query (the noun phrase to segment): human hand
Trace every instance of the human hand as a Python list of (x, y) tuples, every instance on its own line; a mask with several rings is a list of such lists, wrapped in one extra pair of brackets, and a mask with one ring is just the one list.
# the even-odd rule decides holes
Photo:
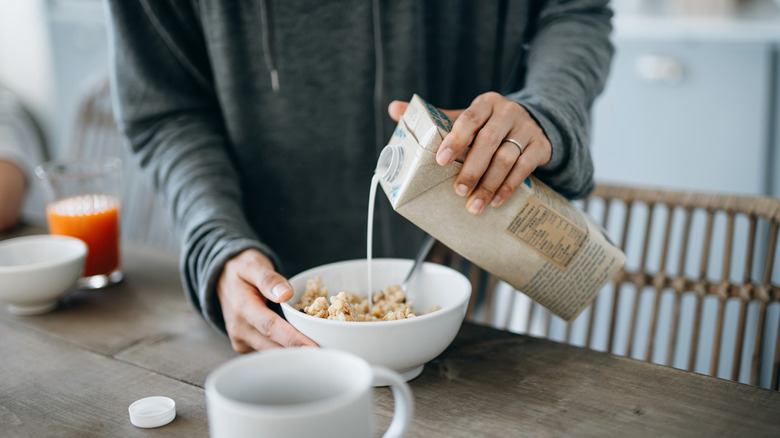
[(305, 346), (318, 346), (314, 342), (299, 332), (285, 320), (266, 305), (269, 300), (278, 303), (289, 300), (294, 292), (288, 281), (275, 270), (271, 261), (262, 253), (254, 249), (249, 249), (242, 252), (227, 262), (220, 276), (217, 287), (217, 293), (221, 305), (227, 332), (234, 350), (241, 353), (280, 347)]
[[(441, 110), (454, 121), (452, 130), (443, 140), (436, 153), (436, 160), (439, 165), (448, 166), (470, 146), (462, 167), (454, 183), (455, 192), (461, 196), (468, 196), (466, 207), (471, 214), (479, 215), (488, 204), (494, 207), (502, 205), (537, 167), (548, 163), (551, 157), (551, 144), (541, 128), (524, 107), (495, 92), (489, 92), (477, 96), (468, 108), (461, 110)], [(395, 121), (399, 120), (407, 106), (406, 102), (394, 101), (389, 105), (388, 112)], [(523, 150), (513, 143), (505, 140), (511, 138), (523, 145)]]
[(25, 194), (26, 186), (26, 179), (24, 174), (20, 168), (13, 163), (9, 161), (0, 160), (0, 231), (8, 229), (15, 225), (18, 221), (20, 216)]

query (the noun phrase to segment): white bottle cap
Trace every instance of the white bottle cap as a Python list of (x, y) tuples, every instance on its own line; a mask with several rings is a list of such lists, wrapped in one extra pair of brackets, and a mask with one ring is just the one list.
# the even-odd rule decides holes
[(402, 145), (398, 144), (391, 144), (384, 147), (380, 154), (375, 171), (386, 183), (393, 183), (402, 168), (404, 159), (404, 150)]
[(136, 401), (129, 406), (129, 413), (131, 422), (134, 426), (142, 428), (150, 428), (159, 427), (168, 424), (175, 418), (176, 412), (175, 401), (170, 398), (162, 396), (151, 396)]

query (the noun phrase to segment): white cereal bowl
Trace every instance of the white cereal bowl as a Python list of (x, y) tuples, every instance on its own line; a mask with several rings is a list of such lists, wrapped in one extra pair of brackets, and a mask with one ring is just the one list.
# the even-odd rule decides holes
[[(322, 280), (322, 284), (328, 288), (329, 297), (345, 290), (365, 295), (367, 284), (367, 263), (365, 259), (332, 263), (307, 270), (291, 278), (290, 282), (294, 289), (294, 297), (281, 305), (285, 318), (299, 331), (323, 347), (340, 349), (357, 355), (374, 365), (381, 365), (398, 372), (407, 381), (416, 377), (422, 372), (424, 365), (444, 351), (454, 339), (464, 318), (471, 293), (471, 284), (464, 275), (446, 266), (425, 262), (408, 287), (407, 299), (419, 316), (407, 319), (390, 321), (353, 322), (330, 320), (315, 317), (296, 310), (292, 306), (298, 303), (305, 290), (307, 280), (319, 276)], [(414, 260), (400, 259), (373, 259), (372, 264), (372, 290), (378, 290), (390, 285), (402, 283)], [(422, 314), (436, 306), (441, 308), (429, 314)]]
[(48, 234), (27, 236), (0, 241), (0, 300), (8, 304), (9, 312), (20, 315), (33, 315), (46, 313), (56, 308), (59, 299), (71, 290), (82, 274), (88, 247), (83, 241), (72, 237)]

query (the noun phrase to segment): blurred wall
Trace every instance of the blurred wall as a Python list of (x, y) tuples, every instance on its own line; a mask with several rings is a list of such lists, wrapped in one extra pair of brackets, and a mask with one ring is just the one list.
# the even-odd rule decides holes
[(16, 92), (37, 118), (47, 139), (48, 155), (52, 158), (60, 158), (67, 142), (76, 114), (77, 107), (85, 91), (97, 77), (107, 74), (108, 66), (108, 52), (105, 10), (102, 0), (0, 0), (0, 83)]
[(52, 117), (54, 96), (51, 52), (46, 17), (45, 0), (0, 0), (0, 83), (16, 92), (39, 120), (47, 135)]
[(55, 156), (61, 156), (69, 140), (76, 117), (79, 105), (84, 97), (95, 86), (95, 81), (105, 77), (108, 73), (108, 56), (107, 19), (103, 0), (45, 0), (47, 26), (51, 41), (54, 95), (53, 102), (53, 111), (56, 115), (52, 120), (50, 131), (53, 137), (50, 147)]

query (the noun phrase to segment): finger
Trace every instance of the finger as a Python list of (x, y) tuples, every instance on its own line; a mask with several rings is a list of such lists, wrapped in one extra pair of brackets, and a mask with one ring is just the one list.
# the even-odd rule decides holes
[[(280, 284), (291, 293), (292, 289), (286, 279), (274, 271), (271, 261), (257, 250), (247, 250), (227, 262), (218, 282), (217, 293), (221, 305), (227, 331), (234, 349), (239, 352), (283, 346), (309, 345), (316, 346), (314, 342), (300, 333), (286, 321), (267, 306), (266, 298), (261, 292), (261, 288), (270, 291), (277, 289)], [(279, 296), (282, 301), (290, 298), (283, 293)]]
[(389, 104), (388, 108), (388, 112), (391, 118), (396, 122), (398, 122), (408, 106), (408, 102), (398, 101), (394, 101)]
[(256, 349), (272, 348), (276, 346), (292, 347), (297, 346), (317, 346), (316, 343), (296, 330), (292, 325), (272, 310), (267, 307), (264, 303), (255, 302), (248, 305), (245, 313), (247, 322), (256, 330), (244, 339), (249, 344)]
[(244, 354), (252, 352), (276, 348), (282, 348), (282, 345), (263, 337), (253, 326), (242, 320), (241, 325), (239, 329), (233, 328), (233, 330), (228, 332), (231, 341), (231, 345), (234, 350), (240, 354)]
[(274, 302), (279, 303), (289, 300), (293, 295), (294, 291), (287, 279), (274, 270), (263, 265), (250, 262), (246, 267), (238, 271), (238, 277), (257, 288), (263, 296)]
[(484, 125), (492, 115), (492, 106), (485, 99), (481, 99), (480, 96), (467, 108), (461, 112), (455, 120), (451, 131), (446, 135), (437, 151), (436, 158), (437, 163), (442, 166), (446, 166), (452, 163), (456, 157), (460, 156), (472, 142), (475, 138), (478, 132)]
[(532, 141), (525, 149), (501, 185), (497, 190), (490, 203), (491, 206), (497, 207), (503, 204), (532, 173), (540, 164), (544, 162), (544, 158), (546, 155), (543, 145), (537, 141)]
[(256, 351), (253, 347), (246, 343), (242, 341), (238, 341), (231, 338), (231, 346), (236, 353), (242, 354), (246, 354), (251, 352)]
[[(223, 314), (225, 315), (225, 325), (234, 349), (239, 352), (243, 352), (271, 348), (298, 346), (318, 346), (313, 341), (299, 332), (291, 325), (268, 307), (264, 299), (253, 285), (238, 279), (228, 286), (230, 291), (222, 290)], [(223, 298), (225, 295), (229, 295), (229, 299)], [(224, 312), (228, 307), (230, 312)]]
[(492, 157), (490, 164), (478, 185), (469, 198), (466, 205), (468, 211), (472, 214), (477, 215), (481, 213), (488, 204), (494, 197), (496, 192), (502, 185), (521, 155), (518, 147), (512, 143), (504, 141)]
[(235, 276), (222, 277), (218, 290), (218, 295), (222, 308), (225, 324), (225, 328), (235, 351), (242, 354), (261, 349), (278, 347), (282, 346), (274, 341), (260, 339), (261, 335), (252, 325), (247, 322), (247, 312), (257, 311), (258, 307), (268, 309), (264, 300), (253, 286)]
[[(454, 183), (455, 192), (461, 196), (467, 196), (473, 191), (484, 177), (487, 170), (495, 165), (499, 166), (499, 169), (494, 169), (493, 178), (500, 177), (501, 181), (495, 183), (496, 189), (517, 158), (517, 154), (507, 148), (499, 157), (495, 156), (498, 150), (504, 146), (500, 145), (512, 126), (511, 118), (492, 117), (478, 132), (468, 153), (461, 169)], [(503, 175), (495, 174), (503, 169)]]
[(293, 341), (286, 343), (282, 342), (278, 342), (273, 339), (266, 337), (257, 330), (257, 328), (243, 320), (240, 329), (234, 330), (231, 334), (231, 345), (236, 352), (243, 354), (254, 351), (258, 351), (276, 348), (300, 346), (318, 346), (307, 338), (299, 342)]

